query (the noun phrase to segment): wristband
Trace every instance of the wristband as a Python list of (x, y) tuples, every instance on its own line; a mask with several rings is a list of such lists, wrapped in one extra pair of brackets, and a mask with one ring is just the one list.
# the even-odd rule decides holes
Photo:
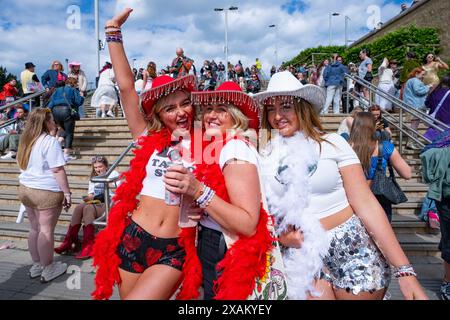
[(411, 264), (407, 264), (409, 265), (406, 265), (398, 267), (394, 267), (393, 269), (393, 273), (394, 277), (398, 279), (399, 278), (409, 276), (413, 276), (417, 277), (417, 275), (412, 265)]

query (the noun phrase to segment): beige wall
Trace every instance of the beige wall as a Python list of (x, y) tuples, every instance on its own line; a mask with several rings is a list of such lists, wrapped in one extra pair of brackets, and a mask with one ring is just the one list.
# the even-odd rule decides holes
[(371, 42), (384, 35), (387, 33), (397, 30), (401, 27), (413, 24), (417, 25), (419, 27), (438, 27), (441, 42), (440, 42), (442, 49), (440, 55), (444, 61), (450, 60), (450, 0), (423, 0), (423, 3), (419, 5), (414, 9), (410, 10), (400, 17), (396, 19), (391, 20), (391, 23), (386, 22), (385, 26), (377, 32), (360, 41), (355, 42), (352, 46)]

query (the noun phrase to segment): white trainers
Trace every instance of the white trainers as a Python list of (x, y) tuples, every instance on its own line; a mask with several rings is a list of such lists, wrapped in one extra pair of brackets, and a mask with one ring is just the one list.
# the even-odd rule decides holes
[(111, 110), (107, 112), (107, 116), (114, 118), (116, 116), (114, 114)]
[(32, 267), (31, 267), (29, 271), (29, 275), (31, 279), (36, 279), (34, 278), (40, 277), (44, 268), (38, 263), (34, 263)]
[(3, 160), (11, 160), (15, 159), (16, 155), (16, 152), (12, 151), (9, 152), (5, 155), (0, 158)]
[(53, 280), (67, 272), (67, 264), (65, 263), (58, 262), (54, 262), (48, 266), (44, 267), (42, 272), (41, 279), (41, 283), (46, 283)]
[(108, 116), (104, 113), (102, 113), (101, 116), (101, 118), (105, 118)]
[(71, 161), (77, 160), (77, 158), (75, 156), (64, 154), (64, 158), (67, 163)]

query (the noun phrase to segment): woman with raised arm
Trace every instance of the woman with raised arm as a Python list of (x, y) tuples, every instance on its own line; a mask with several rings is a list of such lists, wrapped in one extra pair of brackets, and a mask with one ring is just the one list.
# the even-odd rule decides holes
[[(195, 78), (191, 76), (175, 79), (164, 75), (154, 79), (152, 89), (143, 94), (141, 103), (134, 85), (134, 77), (126, 56), (122, 40), (121, 28), (133, 10), (128, 8), (108, 22), (106, 26), (106, 38), (126, 117), (132, 136), (138, 145), (134, 158), (130, 164), (130, 170), (124, 174), (125, 180), (116, 191), (115, 202), (109, 215), (106, 228), (98, 234), (94, 247), (93, 262), (97, 269), (95, 281), (96, 289), (93, 293), (94, 299), (107, 299), (112, 295), (114, 283), (119, 285), (119, 291), (121, 299), (158, 300), (171, 298), (182, 280), (182, 268), (186, 266), (184, 242), (187, 236), (192, 237), (193, 229), (184, 229), (180, 237), (179, 218), (179, 206), (167, 205), (165, 201), (165, 188), (163, 177), (171, 162), (168, 156), (173, 148), (190, 149), (190, 141), (184, 138), (180, 144), (178, 137), (188, 136), (193, 125), (194, 111), (191, 101), (191, 92), (195, 87)], [(184, 275), (184, 282), (189, 284), (192, 277), (195, 273)], [(192, 162), (183, 159), (183, 166), (192, 169)], [(172, 142), (174, 136), (176, 141)]]
[(383, 299), (391, 277), (389, 265), (393, 266), (394, 276), (399, 279), (400, 289), (406, 299), (427, 299), (416, 278), (416, 274), (400, 246), (382, 208), (368, 187), (360, 162), (349, 144), (337, 134), (328, 134), (323, 130), (318, 115), (325, 98), (323, 90), (311, 85), (303, 86), (288, 71), (273, 75), (266, 92), (255, 95), (263, 106), (262, 129), (276, 130), (277, 134), (269, 131), (267, 146), (264, 150), (264, 176), (269, 206), (276, 219), (276, 226), (281, 244), (285, 246), (284, 259), (288, 284), (289, 297), (295, 299)]

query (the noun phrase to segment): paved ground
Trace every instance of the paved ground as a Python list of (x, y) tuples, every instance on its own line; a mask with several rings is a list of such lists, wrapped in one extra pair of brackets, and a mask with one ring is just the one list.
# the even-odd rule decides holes
[[(47, 284), (41, 284), (38, 279), (33, 280), (29, 279), (27, 273), (30, 267), (31, 260), (28, 252), (20, 249), (6, 249), (0, 251), (0, 300), (90, 300), (90, 294), (94, 288), (93, 283), (94, 273), (91, 264), (91, 260), (85, 261), (80, 261), (68, 256), (57, 256), (56, 260), (66, 262), (72, 270), (71, 274), (67, 274)], [(441, 281), (443, 276), (442, 265), (442, 261), (436, 258), (422, 257), (411, 257), (411, 261), (419, 275), (419, 280), (424, 287), (430, 299), (437, 300)], [(397, 281), (394, 279), (389, 289), (391, 300), (398, 300), (402, 298)], [(115, 300), (119, 299), (116, 291), (111, 300)]]

